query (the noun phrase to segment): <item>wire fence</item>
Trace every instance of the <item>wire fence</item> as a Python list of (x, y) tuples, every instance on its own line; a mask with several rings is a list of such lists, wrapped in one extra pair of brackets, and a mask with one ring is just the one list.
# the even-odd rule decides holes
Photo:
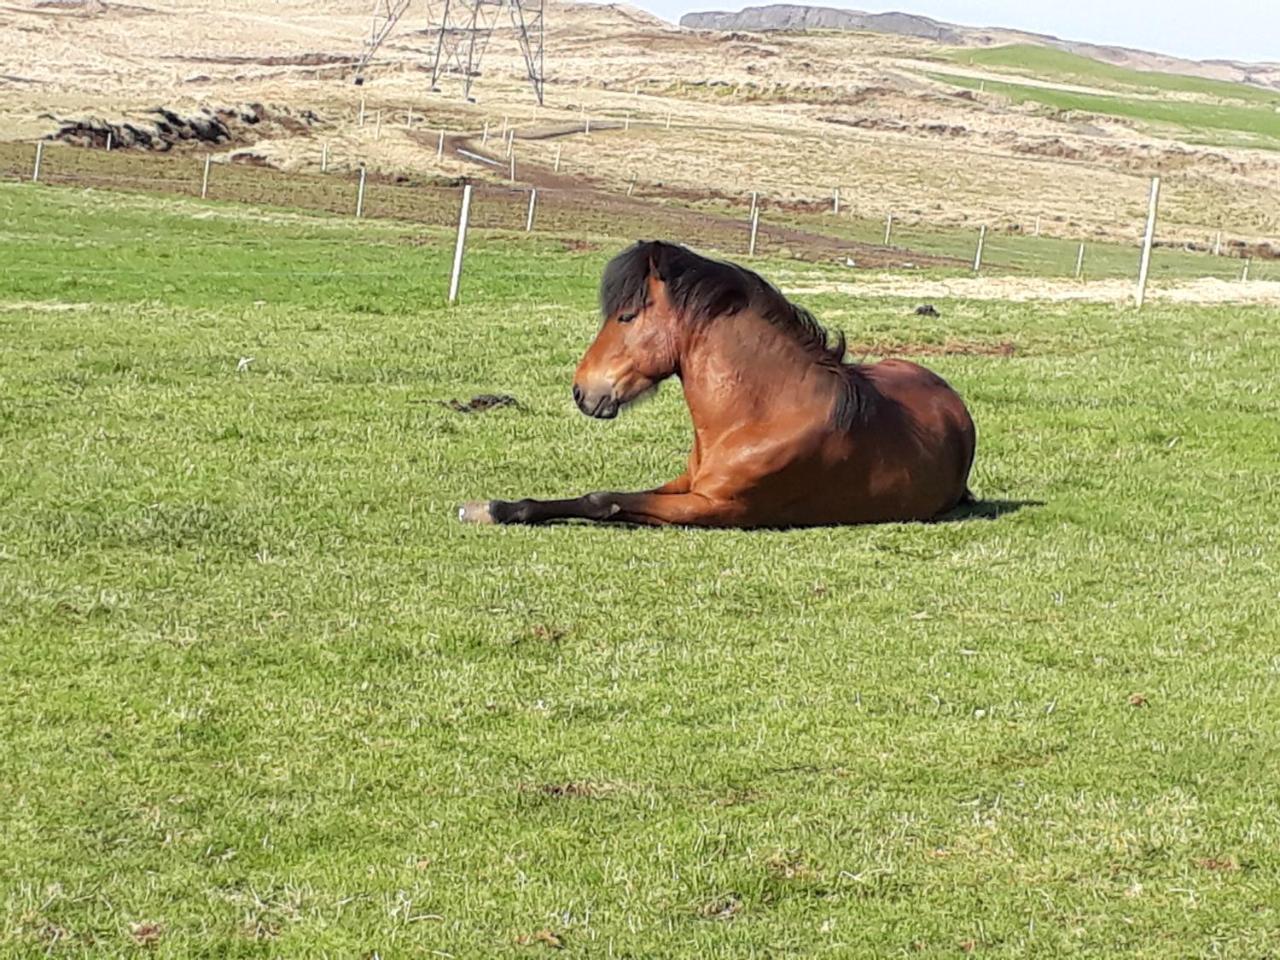
[[(771, 256), (833, 262), (856, 267), (994, 272), (1085, 279), (1134, 278), (1138, 263), (1138, 245), (1078, 241), (1017, 231), (982, 231), (982, 254), (976, 257), (980, 228), (872, 220), (841, 209), (838, 195), (819, 200), (784, 203), (744, 192), (741, 198), (710, 194), (700, 197), (664, 192), (658, 185), (630, 183), (624, 192), (611, 191), (600, 181), (560, 178), (543, 163), (526, 162), (521, 170), (521, 154), (495, 131), (487, 157), (451, 138), (445, 147), (455, 159), (476, 158), (477, 171), (488, 170), (477, 179), (366, 170), (361, 192), (361, 166), (318, 147), (316, 164), (288, 171), (250, 160), (236, 161), (193, 150), (152, 151), (87, 149), (57, 142), (0, 144), (0, 180), (37, 180), (48, 185), (170, 195), (367, 218), (391, 219), (447, 229), (457, 225), (463, 180), (474, 183), (470, 219), (472, 229), (525, 232), (586, 244), (604, 238), (633, 239), (658, 235), (736, 255)], [(1161, 244), (1158, 232), (1151, 279), (1280, 280), (1280, 263), (1272, 250), (1224, 241), (1216, 253), (1210, 245)], [(506, 142), (516, 159), (515, 180), (499, 182), (512, 172)], [(752, 252), (752, 218), (757, 210), (759, 222)], [(552, 148), (540, 143), (541, 155)]]

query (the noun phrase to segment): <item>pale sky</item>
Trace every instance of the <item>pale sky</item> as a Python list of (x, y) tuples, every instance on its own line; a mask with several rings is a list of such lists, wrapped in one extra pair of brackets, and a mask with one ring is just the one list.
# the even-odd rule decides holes
[[(1064, 39), (1125, 46), (1193, 58), (1280, 62), (1280, 0), (1092, 0), (1047, 1), (1041, 0), (919, 0), (827, 2), (816, 0), (813, 5), (848, 8), (874, 12), (899, 11), (970, 26), (999, 26), (1052, 34)], [(766, 5), (769, 0), (719, 2), (692, 0), (630, 0), (633, 4), (675, 23), (684, 12), (712, 10), (738, 10), (746, 6)]]

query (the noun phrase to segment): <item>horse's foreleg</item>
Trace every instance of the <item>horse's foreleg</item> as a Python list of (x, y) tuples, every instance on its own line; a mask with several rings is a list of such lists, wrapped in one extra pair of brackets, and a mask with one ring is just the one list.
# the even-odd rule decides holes
[[(459, 511), (459, 518), (464, 522), (487, 524), (538, 524), (552, 521), (576, 519), (599, 522), (610, 521), (654, 525), (686, 525), (717, 526), (732, 523), (735, 515), (731, 504), (712, 500), (704, 496), (687, 492), (608, 493), (596, 492), (572, 499), (550, 500), (489, 501), (465, 504)], [(668, 486), (680, 483), (679, 479)]]
[(736, 501), (720, 499), (693, 492), (673, 493), (605, 494), (615, 512), (609, 517), (611, 521), (660, 526), (668, 525), (712, 527), (730, 526), (741, 523), (744, 518), (741, 507)]
[(602, 494), (589, 494), (576, 498), (549, 500), (524, 499), (515, 501), (492, 500), (468, 503), (459, 508), (459, 518), (462, 522), (482, 524), (538, 524), (552, 521), (573, 519), (599, 521), (608, 520), (612, 509), (598, 499)]

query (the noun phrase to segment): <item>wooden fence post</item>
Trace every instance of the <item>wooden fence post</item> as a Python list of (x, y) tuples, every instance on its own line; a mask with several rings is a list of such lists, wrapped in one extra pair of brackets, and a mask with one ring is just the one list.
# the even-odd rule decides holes
[(1246, 259), (1243, 270), (1241, 280), (1243, 282), (1248, 282), (1251, 264), (1251, 259)]
[(436, 157), (438, 162), (443, 159), (445, 139), (445, 129), (442, 128), (439, 134), (437, 152)]
[(375, 140), (380, 139), (381, 119), (381, 110), (377, 110), (375, 113)]
[(360, 102), (358, 120), (358, 126), (363, 127), (365, 123), (365, 108), (366, 104), (364, 95), (362, 96)]
[(1160, 184), (1160, 177), (1153, 177), (1151, 182), (1148, 215), (1141, 256), (1138, 283), (1136, 293), (1136, 308), (1141, 309), (1145, 301), (1146, 288), (1149, 273), (1150, 259), (1156, 223)]
[(110, 152), (112, 148), (113, 139), (113, 135), (112, 131), (108, 131), (106, 137), (106, 150)]
[(537, 193), (537, 188), (531, 188), (529, 198), (526, 222), (526, 232), (531, 232), (533, 226)]
[(32, 179), (33, 182), (38, 182), (41, 168), (43, 149), (43, 141), (37, 141), (36, 145), (33, 170)]
[(1085, 245), (1082, 241), (1079, 246), (1075, 272), (1075, 277), (1078, 281), (1082, 276), (1085, 253)]
[(987, 229), (985, 224), (980, 226), (980, 232), (976, 250), (973, 269), (975, 273), (980, 272)]
[(357, 219), (362, 218), (365, 193), (366, 181), (366, 167), (362, 164), (359, 171), (359, 177), (356, 212), (355, 215)]
[(516, 159), (513, 149), (509, 154), (509, 180), (514, 183), (516, 179)]
[(472, 192), (472, 184), (465, 184), (464, 189), (454, 255), (448, 298), (448, 302), (452, 304), (457, 301), (463, 262), (464, 250)]
[(750, 237), (748, 255), (754, 257), (756, 251), (759, 220), (759, 209), (757, 206), (753, 211), (751, 216)]
[(201, 191), (201, 199), (206, 199), (207, 197), (210, 178), (211, 160), (211, 155), (206, 154), (204, 164)]
[(886, 226), (883, 245), (887, 247), (891, 245), (891, 240), (893, 224), (893, 214), (891, 213), (887, 215), (886, 222)]
[(553, 172), (558, 173), (560, 170), (562, 145), (557, 145), (554, 163), (554, 168)]
[(487, 141), (489, 136), (489, 128), (490, 124), (487, 118), (484, 123), (483, 131), (482, 136), (482, 145), (487, 145)]
[(322, 145), (321, 168), (321, 172), (326, 173), (327, 171), (329, 158), (329, 144), (327, 141)]

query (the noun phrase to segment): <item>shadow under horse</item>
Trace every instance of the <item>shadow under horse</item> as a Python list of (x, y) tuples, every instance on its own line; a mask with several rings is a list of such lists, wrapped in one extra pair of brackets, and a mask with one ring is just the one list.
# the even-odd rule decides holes
[(475, 523), (533, 524), (561, 520), (709, 527), (776, 528), (891, 522), (992, 518), (1026, 505), (1016, 501), (975, 501), (967, 487), (976, 444), (975, 427), (961, 397), (940, 376), (915, 363), (893, 358), (866, 365), (846, 363), (843, 334), (831, 339), (809, 312), (791, 302), (759, 275), (738, 265), (707, 259), (681, 246), (656, 241), (636, 243), (607, 265), (601, 284), (602, 326), (576, 370), (573, 397), (583, 414), (606, 420), (671, 376), (680, 378), (695, 437), (685, 472), (656, 489), (633, 493), (595, 492), (563, 500), (492, 500), (464, 504), (459, 519)]

